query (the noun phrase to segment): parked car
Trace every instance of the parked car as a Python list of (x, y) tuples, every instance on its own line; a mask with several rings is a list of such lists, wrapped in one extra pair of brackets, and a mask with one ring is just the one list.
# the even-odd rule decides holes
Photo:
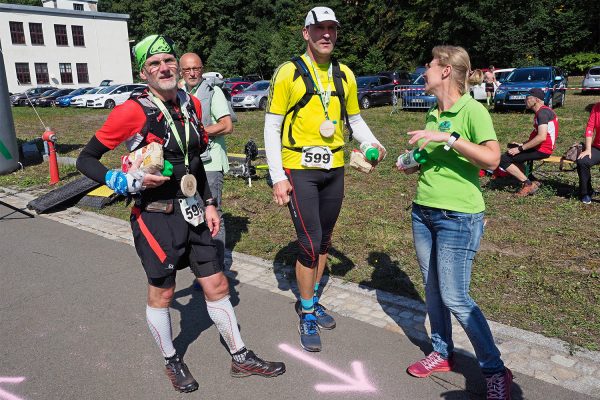
[(110, 109), (125, 102), (129, 97), (132, 91), (137, 88), (144, 86), (140, 84), (127, 84), (123, 85), (114, 85), (105, 87), (95, 94), (96, 95), (86, 100), (86, 107), (91, 108), (105, 108)]
[[(474, 99), (479, 100), (487, 100), (487, 95), (485, 91), (485, 83), (483, 82), (480, 84), (471, 86), (471, 94)], [(496, 80), (499, 83), (495, 86), (497, 87), (507, 79), (508, 75), (516, 68), (506, 68), (502, 69), (495, 69), (494, 73)]]
[(589, 92), (600, 94), (600, 66), (594, 66), (589, 69), (586, 74), (583, 81), (582, 86), (582, 94), (591, 93)]
[(42, 93), (36, 95), (32, 95), (30, 96), (26, 99), (25, 100), (24, 104), (28, 106), (37, 106), (37, 100), (41, 97), (48, 96), (60, 89), (54, 88), (50, 89), (49, 89)]
[(35, 105), (41, 107), (55, 107), (57, 99), (62, 96), (67, 95), (74, 91), (74, 89), (61, 89), (53, 92), (49, 95), (40, 97), (36, 100)]
[(360, 76), (356, 78), (358, 93), (358, 99), (360, 107), (364, 109), (368, 109), (372, 106), (377, 105), (393, 104), (393, 96), (394, 84), (391, 78), (383, 76)]
[(99, 85), (100, 87), (104, 87), (109, 86), (112, 84), (113, 80), (107, 79), (104, 80), (103, 79)]
[(423, 109), (427, 110), (436, 104), (437, 100), (435, 96), (425, 92), (425, 80), (423, 75), (419, 75), (410, 85), (401, 86), (398, 88), (399, 92), (397, 95), (398, 99), (401, 103), (401, 109)]
[(247, 82), (242, 81), (238, 82), (230, 82), (224, 83), (223, 87), (222, 88), (223, 90), (229, 92), (230, 96), (233, 96), (243, 91), (247, 88), (253, 83), (251, 82)]
[(402, 70), (396, 71), (388, 71), (380, 72), (376, 75), (381, 76), (385, 76), (391, 79), (395, 85), (405, 85), (409, 84), (413, 81), (409, 72)]
[(28, 104), (28, 100), (27, 99), (33, 96), (38, 96), (47, 91), (51, 89), (56, 90), (58, 89), (56, 87), (48, 86), (39, 86), (41, 87), (32, 88), (22, 93), (13, 94), (9, 99), (13, 106), (24, 106)]
[(86, 107), (87, 101), (87, 100), (92, 98), (101, 90), (105, 88), (106, 87), (96, 87), (83, 94), (75, 96), (71, 99), (70, 104), (71, 107)]
[(72, 92), (66, 95), (61, 96), (57, 98), (55, 104), (58, 106), (62, 107), (66, 107), (70, 106), (71, 102), (71, 99), (75, 97), (76, 96), (82, 95), (89, 92), (89, 91), (94, 88), (90, 87), (85, 87), (87, 88), (81, 88), (73, 90)]
[(545, 93), (544, 103), (551, 108), (564, 105), (566, 96), (567, 78), (564, 74), (558, 67), (548, 66), (538, 66), (534, 67), (527, 67), (517, 68), (511, 72), (503, 83), (497, 88), (494, 99), (494, 110), (513, 109), (525, 109), (525, 99), (530, 89), (535, 88), (541, 88)]
[(140, 87), (137, 88), (132, 91), (129, 96), (129, 99), (135, 99), (142, 95), (147, 88), (147, 85), (145, 84), (140, 84)]
[(253, 83), (244, 91), (233, 96), (231, 103), (234, 108), (253, 109), (259, 109), (264, 110), (266, 107), (270, 82), (267, 80), (262, 80)]

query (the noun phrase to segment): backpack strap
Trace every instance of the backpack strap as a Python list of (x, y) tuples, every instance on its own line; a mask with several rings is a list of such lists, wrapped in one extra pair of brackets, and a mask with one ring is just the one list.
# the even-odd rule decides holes
[(349, 132), (349, 141), (352, 141), (353, 137), (353, 131), (350, 125), (349, 118), (346, 107), (344, 89), (342, 80), (347, 81), (346, 74), (340, 69), (340, 65), (336, 59), (332, 59), (332, 71), (334, 83), (335, 91), (340, 103), (341, 112), (340, 119), (345, 122), (347, 128)]
[(314, 84), (310, 75), (310, 73), (306, 64), (302, 59), (303, 58), (297, 56), (291, 59), (291, 61), (294, 65), (296, 69), (293, 79), (294, 81), (299, 77), (301, 77), (305, 85), (305, 93), (301, 99), (292, 107), (288, 110), (284, 116), (281, 128), (282, 136), (287, 116), (291, 113), (291, 119), (292, 121), (289, 126), (288, 133), (288, 137), (290, 144), (294, 145), (296, 143), (292, 134), (292, 125), (300, 109), (307, 105), (313, 96), (316, 94)]
[[(288, 128), (288, 138), (291, 145), (296, 143), (292, 134), (292, 124), (298, 113), (311, 100), (312, 96), (316, 95), (315, 86), (307, 66), (302, 57), (295, 57), (290, 60), (294, 65), (296, 69), (293, 78), (294, 82), (297, 78), (301, 77), (305, 85), (305, 93), (301, 99), (292, 107), (287, 112), (284, 117), (281, 127), (281, 135), (283, 135), (286, 117), (291, 113), (292, 122)], [(346, 108), (344, 87), (342, 82), (347, 81), (346, 73), (341, 71), (339, 63), (336, 59), (332, 59), (332, 72), (335, 90), (330, 95), (337, 96), (340, 102), (340, 107), (341, 111), (340, 120), (344, 121), (349, 132), (349, 140), (351, 141), (353, 137), (353, 132), (349, 122), (349, 118)]]
[(146, 122), (140, 134), (143, 138), (140, 142), (132, 151), (138, 150), (151, 142), (157, 142), (163, 145), (165, 139), (164, 117), (160, 111), (149, 98), (147, 89), (139, 96), (130, 100), (135, 101), (142, 109), (146, 117)]

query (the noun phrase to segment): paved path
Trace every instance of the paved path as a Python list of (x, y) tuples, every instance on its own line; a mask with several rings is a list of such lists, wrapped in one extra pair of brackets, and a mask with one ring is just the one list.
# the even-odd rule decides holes
[[(167, 386), (152, 340), (145, 327), (143, 302), (145, 289), (139, 262), (131, 247), (131, 235), (127, 222), (72, 208), (31, 220), (0, 205), (0, 221), (3, 282), (0, 294), (0, 320), (3, 324), (0, 340), (0, 399), (94, 399), (129, 398), (134, 399), (178, 397)], [(442, 374), (422, 381), (408, 377), (404, 371), (409, 360), (417, 359), (427, 350), (426, 319), (423, 305), (415, 301), (331, 278), (327, 283), (322, 302), (338, 315), (340, 329), (323, 333), (324, 351), (308, 360), (305, 352), (293, 353), (298, 349), (295, 317), (291, 311), (295, 298), (296, 287), (287, 267), (234, 252), (231, 274), (236, 308), (245, 339), (261, 356), (287, 361), (288, 373), (275, 380), (236, 380), (226, 375), (228, 358), (218, 341), (216, 330), (207, 321), (201, 295), (189, 287), (191, 275), (182, 272), (178, 277), (178, 302), (174, 314), (174, 331), (186, 327), (176, 340), (178, 348), (186, 351), (186, 360), (201, 381), (201, 398), (225, 398), (226, 394), (246, 393), (245, 398), (316, 398), (322, 384), (340, 385), (338, 372), (351, 374), (351, 361), (361, 361), (368, 383), (377, 391), (350, 397), (357, 398), (405, 399), (412, 398), (479, 399), (484, 391), (482, 378), (472, 357), (472, 349), (460, 328), (455, 329), (455, 340), (460, 352), (460, 373)], [(517, 375), (515, 398), (540, 399), (575, 399), (600, 398), (600, 356), (598, 352), (578, 351), (571, 355), (565, 342), (491, 322), (491, 326), (506, 363)], [(21, 208), (34, 197), (30, 194), (1, 189), (0, 200)], [(316, 367), (329, 371), (316, 374)], [(19, 398), (6, 397), (8, 391)], [(297, 382), (308, 382), (300, 388)]]

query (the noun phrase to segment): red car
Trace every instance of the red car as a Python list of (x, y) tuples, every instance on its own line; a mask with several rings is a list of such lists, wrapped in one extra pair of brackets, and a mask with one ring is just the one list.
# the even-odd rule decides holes
[(241, 81), (239, 82), (228, 82), (223, 85), (223, 89), (229, 92), (230, 96), (233, 96), (241, 92), (251, 85), (253, 83), (251, 82)]

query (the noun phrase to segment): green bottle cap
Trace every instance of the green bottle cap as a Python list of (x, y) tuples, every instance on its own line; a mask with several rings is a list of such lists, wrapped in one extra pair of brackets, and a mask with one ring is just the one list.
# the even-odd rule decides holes
[(164, 160), (164, 167), (162, 171), (161, 172), (162, 175), (168, 177), (172, 176), (173, 172), (173, 165), (168, 160)]
[(372, 147), (368, 149), (365, 154), (365, 158), (369, 161), (377, 161), (379, 158), (379, 152), (377, 148), (373, 147)]
[(421, 150), (417, 149), (414, 152), (413, 156), (415, 160), (416, 161), (420, 164), (422, 164), (426, 162), (428, 158), (427, 156), (428, 154), (426, 150), (424, 149)]

